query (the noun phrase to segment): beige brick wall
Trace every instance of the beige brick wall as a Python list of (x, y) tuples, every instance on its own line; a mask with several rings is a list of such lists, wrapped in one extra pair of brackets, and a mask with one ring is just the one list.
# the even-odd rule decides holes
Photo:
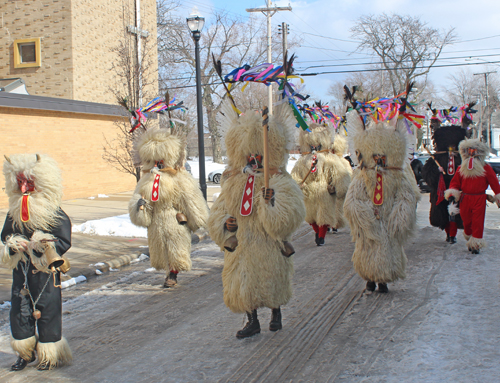
[[(0, 0), (0, 8), (2, 27), (0, 31), (0, 78), (11, 78), (20, 77), (24, 79), (29, 93), (33, 95), (40, 95), (67, 98), (73, 98), (73, 80), (71, 29), (70, 0), (52, 0), (48, 1), (32, 0), (15, 1), (7, 0)], [(41, 38), (41, 51), (42, 63), (41, 67), (14, 69), (13, 43), (15, 39)]]
[[(136, 45), (134, 36), (127, 31), (127, 25), (135, 25), (135, 0), (72, 0), (73, 23), (74, 69), (74, 99), (88, 101), (111, 104), (116, 104), (116, 98), (111, 89), (123, 88), (126, 84), (125, 79), (119, 77), (113, 66), (120, 65), (118, 54), (112, 50), (117, 48), (120, 42), (126, 43), (130, 46), (132, 58), (136, 57), (135, 49)], [(146, 74), (144, 83), (152, 83), (145, 91), (145, 102), (149, 101), (151, 97), (156, 97), (158, 90), (158, 67), (156, 43), (156, 0), (141, 0), (141, 29), (149, 31), (149, 37), (142, 41), (143, 52), (147, 52), (150, 65)]]
[[(0, 0), (0, 15), (3, 19), (3, 24), (0, 30), (0, 78), (22, 77), (25, 81), (29, 94), (111, 104), (116, 104), (116, 98), (110, 90), (122, 86), (112, 68), (117, 62), (117, 56), (112, 50), (122, 40), (131, 35), (125, 32), (127, 25), (135, 25), (135, 0), (9, 0)], [(145, 91), (145, 102), (158, 95), (158, 68), (156, 44), (156, 0), (141, 0), (141, 16), (142, 28), (149, 31), (148, 43), (143, 45), (152, 47), (149, 51), (151, 64), (145, 83), (152, 83)], [(13, 41), (17, 39), (41, 37), (42, 66), (38, 68), (30, 68), (14, 69)]]
[[(120, 172), (109, 165), (102, 159), (104, 138), (103, 134), (108, 138), (115, 138), (117, 130), (113, 123), (118, 118), (114, 117), (82, 114), (32, 110), (0, 107), (0, 138), (0, 156), (18, 153), (44, 153), (54, 158), (62, 169), (64, 190), (64, 199), (83, 198), (100, 194), (108, 194), (132, 190), (135, 188), (135, 178), (131, 175)], [(0, 195), (0, 209), (8, 206), (7, 195), (2, 191)], [(3, 174), (0, 174), (0, 188), (5, 184)]]

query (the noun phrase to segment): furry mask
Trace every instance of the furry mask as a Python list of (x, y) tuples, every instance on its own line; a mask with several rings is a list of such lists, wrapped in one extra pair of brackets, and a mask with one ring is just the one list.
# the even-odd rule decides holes
[(308, 152), (324, 150), (328, 150), (330, 146), (332, 141), (330, 129), (326, 126), (315, 123), (311, 123), (309, 126), (311, 132), (301, 130), (299, 137), (299, 143), (301, 152)]
[(434, 145), (436, 151), (448, 151), (451, 146), (454, 150), (458, 150), (458, 146), (460, 142), (466, 138), (467, 133), (466, 129), (456, 125), (450, 126), (443, 126), (435, 130), (434, 131), (432, 137)]
[(461, 174), (465, 177), (473, 177), (482, 175), (484, 172), (484, 168), (485, 158), (489, 151), (488, 146), (479, 139), (469, 139), (461, 142), (459, 146), (459, 151), (462, 161), (462, 165), (460, 166), (460, 170)]
[[(263, 156), (264, 149), (263, 140), (262, 114), (256, 111), (247, 111), (238, 117), (226, 102), (221, 110), (221, 116), (219, 120), (222, 132), (226, 131), (225, 143), (228, 159), (228, 165), (234, 169), (241, 169), (248, 165), (248, 158), (252, 157)], [(292, 129), (295, 129), (296, 122), (293, 116), (292, 111), (289, 105), (285, 103), (276, 107), (273, 115), (269, 117), (269, 130), (268, 134), (269, 148), (269, 167), (280, 168), (285, 171), (289, 151), (293, 144), (293, 136)]]
[(149, 170), (155, 168), (161, 169), (169, 167), (175, 169), (179, 169), (184, 166), (186, 155), (185, 147), (182, 143), (181, 139), (176, 135), (172, 135), (168, 129), (151, 129), (141, 135), (136, 146), (136, 150), (138, 151), (144, 170)]
[(61, 172), (55, 160), (45, 155), (31, 154), (15, 154), (6, 158), (3, 168), (6, 192), (9, 198), (9, 214), (12, 218), (15, 226), (23, 230), (26, 228), (30, 230), (40, 229), (48, 230), (55, 225), (58, 215), (58, 211), (62, 198), (62, 181)]
[(365, 128), (356, 109), (347, 113), (347, 124), (350, 141), (350, 147), (351, 153), (354, 153), (358, 163), (362, 163), (364, 167), (373, 168), (377, 165), (396, 167), (403, 167), (406, 155), (406, 140), (407, 130), (403, 123), (396, 123), (395, 119), (387, 122), (377, 123), (371, 123)]

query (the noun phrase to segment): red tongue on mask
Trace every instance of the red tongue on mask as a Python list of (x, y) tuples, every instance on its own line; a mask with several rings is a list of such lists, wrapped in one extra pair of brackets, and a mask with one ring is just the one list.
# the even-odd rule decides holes
[(21, 214), (21, 218), (22, 222), (28, 222), (30, 219), (29, 209), (28, 198), (29, 200), (29, 195), (27, 194), (23, 194), (22, 199)]
[(468, 163), (468, 170), (472, 170), (473, 168), (473, 163), (474, 157), (470, 157)]

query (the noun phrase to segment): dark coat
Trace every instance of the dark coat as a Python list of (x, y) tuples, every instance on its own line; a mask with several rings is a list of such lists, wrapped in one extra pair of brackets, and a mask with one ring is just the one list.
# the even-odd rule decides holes
[[(60, 341), (62, 334), (62, 305), (61, 288), (53, 285), (60, 285), (60, 272), (52, 273), (37, 272), (30, 261), (28, 268), (28, 286), (34, 301), (43, 292), (35, 308), (40, 310), (42, 315), (37, 324), (32, 315), (33, 307), (30, 297), (21, 294), (25, 281), (23, 270), (24, 262), (20, 262), (17, 268), (13, 270), (13, 276), (10, 317), (12, 336), (18, 340), (26, 339), (35, 335), (35, 327), (38, 327), (39, 340), (44, 343)], [(49, 231), (43, 231), (53, 235), (58, 241), (54, 243), (57, 252), (61, 257), (71, 246), (71, 223), (69, 217), (59, 208), (59, 218), (57, 224)], [(19, 234), (31, 238), (33, 231), (27, 230), (23, 232), (18, 228), (14, 228), (12, 218), (8, 214), (1, 235), (1, 239), (4, 244), (7, 237), (13, 234)], [(42, 256), (36, 252), (34, 256)], [(46, 283), (45, 291), (43, 289)]]

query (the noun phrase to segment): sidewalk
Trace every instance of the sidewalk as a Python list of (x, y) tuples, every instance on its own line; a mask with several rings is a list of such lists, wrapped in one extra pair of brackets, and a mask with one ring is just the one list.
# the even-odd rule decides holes
[[(116, 269), (129, 263), (143, 253), (148, 254), (147, 238), (131, 238), (108, 236), (95, 236), (78, 233), (72, 233), (72, 247), (66, 254), (71, 264), (71, 270), (62, 278), (63, 282), (81, 276), (87, 279), (97, 276), (96, 268), (103, 272), (108, 272), (110, 268)], [(109, 195), (105, 197), (91, 199), (87, 198), (68, 200), (62, 202), (61, 207), (71, 219), (73, 225), (78, 225), (90, 220), (94, 220), (121, 215), (128, 214), (128, 203), (133, 191)], [(0, 303), (10, 300), (10, 294), (12, 277), (10, 270), (0, 266)], [(197, 243), (203, 240), (210, 239), (205, 229), (192, 234), (192, 243)], [(208, 206), (212, 206), (212, 198), (214, 193), (220, 192), (220, 187), (216, 185), (210, 185), (207, 189)], [(9, 209), (0, 209), (0, 215), (3, 220)], [(98, 263), (100, 266), (91, 266)]]

